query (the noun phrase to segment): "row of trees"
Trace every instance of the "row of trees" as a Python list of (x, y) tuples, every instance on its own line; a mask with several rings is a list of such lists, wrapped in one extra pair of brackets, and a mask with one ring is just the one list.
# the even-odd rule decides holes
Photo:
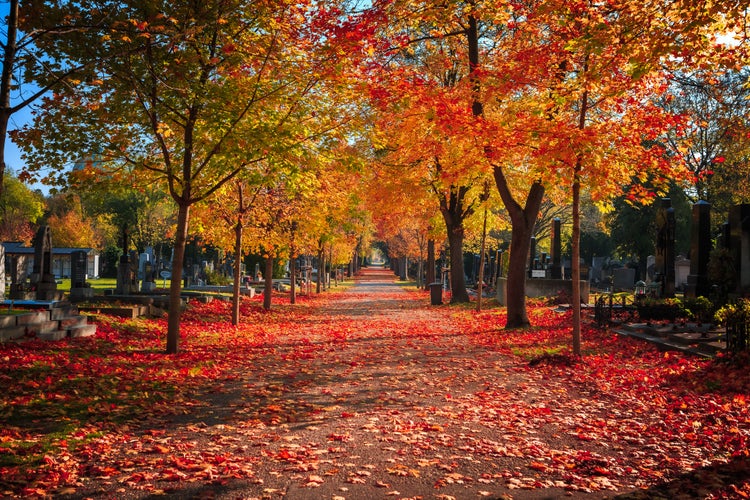
[[(502, 203), (511, 234), (507, 328), (527, 326), (524, 283), (529, 240), (544, 202), (571, 207), (573, 275), (578, 275), (581, 202), (585, 198), (605, 210), (617, 195), (632, 201), (651, 199), (673, 182), (699, 190), (713, 182), (708, 167), (726, 162), (731, 150), (701, 151), (692, 172), (684, 167), (687, 131), (704, 123), (694, 122), (674, 103), (687, 101), (674, 94), (683, 80), (717, 78), (706, 61), (741, 75), (747, 46), (714, 44), (716, 33), (735, 33), (738, 42), (744, 41), (746, 9), (738, 0), (715, 1), (710, 9), (686, 0), (602, 2), (476, 0), (445, 2), (399, 0), (302, 2), (259, 0), (217, 0), (193, 2), (91, 0), (84, 3), (26, 3), (17, 19), (22, 33), (33, 34), (34, 57), (18, 59), (25, 69), (24, 78), (42, 89), (53, 88), (37, 107), (35, 122), (13, 136), (24, 147), (29, 176), (51, 167), (53, 179), (81, 155), (90, 158), (73, 183), (79, 190), (96, 183), (142, 189), (156, 185), (173, 200), (176, 215), (171, 303), (178, 303), (185, 246), (191, 226), (239, 252), (255, 248), (272, 258), (287, 253), (293, 257), (302, 245), (320, 252), (342, 240), (353, 247), (369, 225), (366, 207), (384, 217), (375, 217), (382, 235), (396, 242), (446, 237), (449, 243), (454, 301), (467, 301), (462, 262), (467, 222)], [(178, 351), (179, 307), (170, 307), (167, 352)], [(574, 314), (574, 351), (579, 351), (580, 310)], [(743, 122), (740, 114), (728, 119), (733, 127)], [(746, 150), (735, 148), (731, 152), (738, 162)]]

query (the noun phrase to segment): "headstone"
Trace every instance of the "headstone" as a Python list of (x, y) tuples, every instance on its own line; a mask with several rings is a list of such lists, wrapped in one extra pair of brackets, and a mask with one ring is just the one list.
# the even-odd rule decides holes
[(750, 204), (740, 204), (730, 208), (729, 215), (729, 246), (736, 270), (738, 279), (738, 287), (737, 292), (740, 293), (750, 290)]
[(70, 300), (74, 302), (84, 300), (93, 297), (93, 289), (86, 283), (88, 263), (88, 256), (87, 252), (80, 250), (71, 252), (71, 279)]
[(152, 270), (155, 262), (154, 252), (153, 254), (153, 247), (146, 247), (145, 252), (139, 255), (138, 264), (138, 278), (142, 280), (146, 278), (144, 272), (144, 267), (146, 263), (151, 263)]
[(34, 245), (35, 251), (34, 258), (33, 271), (31, 277), (31, 283), (36, 292), (36, 299), (41, 301), (56, 300), (60, 299), (60, 294), (57, 290), (57, 286), (55, 278), (51, 271), (52, 259), (52, 252), (51, 231), (49, 226), (41, 226), (37, 232), (34, 239)]
[(560, 218), (554, 218), (551, 235), (550, 253), (551, 267), (551, 279), (562, 279), (562, 274), (561, 255), (562, 251), (561, 242), (561, 222)]
[(146, 293), (153, 292), (156, 288), (156, 284), (154, 280), (154, 274), (152, 264), (152, 262), (146, 262), (143, 267), (143, 279), (141, 283), (141, 291)]
[(691, 233), (690, 260), (690, 272), (687, 278), (687, 286), (685, 292), (685, 296), (694, 298), (700, 296), (708, 296), (710, 291), (710, 285), (708, 279), (708, 263), (711, 250), (711, 223), (710, 218), (711, 204), (701, 200), (692, 206)]
[(138, 292), (137, 281), (137, 268), (138, 264), (136, 252), (128, 253), (128, 235), (127, 230), (123, 230), (123, 253), (120, 258), (118, 266), (116, 289), (115, 293), (121, 295), (129, 295)]
[(657, 235), (656, 236), (656, 249), (655, 280), (661, 283), (660, 288), (660, 296), (665, 297), (674, 297), (675, 291), (675, 215), (672, 207), (670, 198), (662, 198), (660, 206), (657, 211), (656, 220)]
[(86, 287), (86, 281), (88, 257), (86, 252), (81, 250), (71, 252), (71, 287), (76, 288)]
[(691, 267), (691, 260), (687, 259), (683, 256), (679, 256), (675, 262), (675, 282), (676, 288), (684, 290), (686, 289), (687, 285)]
[(613, 269), (613, 287), (614, 291), (632, 291), (634, 288), (636, 272), (634, 268), (623, 267), (619, 268)]
[(647, 276), (650, 281), (654, 281), (655, 276), (656, 272), (656, 257), (653, 255), (648, 255), (646, 260), (647, 264), (647, 271), (646, 269)]
[(594, 256), (592, 259), (592, 263), (591, 267), (590, 276), (591, 281), (595, 284), (598, 284), (604, 281), (603, 276), (603, 272), (607, 259), (606, 257)]

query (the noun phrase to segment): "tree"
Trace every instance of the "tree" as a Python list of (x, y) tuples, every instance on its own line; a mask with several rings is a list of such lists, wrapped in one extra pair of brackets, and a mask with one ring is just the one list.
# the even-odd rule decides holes
[(79, 210), (70, 210), (60, 215), (54, 214), (48, 218), (47, 223), (50, 227), (53, 243), (59, 247), (82, 248), (100, 248), (100, 242), (91, 220), (84, 218)]
[(0, 200), (0, 241), (19, 241), (30, 245), (35, 233), (35, 226), (44, 214), (45, 205), (43, 196), (38, 192), (32, 191), (13, 175), (7, 175), (2, 179), (4, 196)]
[[(40, 43), (46, 38), (59, 36), (76, 28), (53, 17), (45, 17), (37, 27), (19, 32), (19, 23), (23, 23), (30, 9), (25, 9), (23, 14), (19, 16), (19, 0), (8, 0), (8, 15), (5, 19), (5, 39), (0, 45), (2, 52), (2, 71), (0, 75), (0, 201), (4, 195), (4, 185), (3, 180), (6, 174), (5, 147), (9, 132), (9, 122), (13, 115), (34, 103), (42, 96), (61, 85), (74, 74), (82, 68), (77, 66), (61, 66), (55, 61), (49, 61), (36, 52), (35, 44)], [(30, 86), (33, 90), (25, 93), (19, 92), (19, 98), (12, 102), (12, 92), (29, 81), (14, 81), (14, 76), (23, 71), (26, 75), (44, 76), (44, 83), (38, 86)], [(20, 176), (26, 181), (27, 174), (23, 171)]]
[(191, 207), (208, 198), (243, 170), (306, 141), (307, 106), (298, 106), (348, 53), (339, 40), (357, 48), (357, 41), (343, 36), (347, 32), (337, 22), (338, 11), (330, 6), (257, 1), (166, 2), (154, 0), (132, 4), (103, 0), (90, 7), (65, 5), (64, 11), (79, 24), (97, 28), (47, 40), (38, 45), (48, 56), (87, 64), (97, 61), (80, 80), (45, 100), (34, 124), (19, 135), (26, 145), (26, 161), (35, 169), (49, 163), (60, 167), (70, 161), (70, 155), (98, 154), (102, 176), (116, 177), (127, 166), (152, 176), (147, 182), (158, 182), (178, 205), (166, 349), (169, 354), (178, 352), (179, 337), (181, 280)]
[(685, 119), (679, 130), (673, 130), (666, 134), (665, 140), (671, 154), (682, 157), (693, 175), (692, 186), (686, 186), (686, 193), (693, 203), (702, 200), (711, 203), (717, 221), (725, 221), (731, 205), (739, 202), (747, 191), (746, 181), (750, 167), (750, 90), (747, 85), (750, 72), (746, 67), (739, 71), (730, 70), (716, 75), (716, 70), (696, 70), (690, 73), (680, 72), (672, 76), (670, 88), (659, 103), (673, 113), (685, 115)]
[(374, 107), (379, 110), (379, 137), (375, 140), (380, 148), (379, 168), (385, 171), (384, 177), (402, 177), (406, 191), (421, 198), (420, 190), (426, 189), (432, 196), (445, 225), (450, 251), (451, 303), (469, 302), (465, 283), (463, 260), (465, 233), (464, 223), (478, 208), (485, 174), (477, 166), (478, 159), (467, 112), (471, 115), (473, 95), (467, 92), (470, 68), (462, 64), (465, 47), (460, 39), (450, 35), (466, 30), (461, 25), (462, 10), (459, 4), (446, 6), (425, 2), (394, 2), (390, 8), (391, 23), (383, 35), (391, 46), (391, 59), (377, 67), (379, 74), (373, 77), (372, 97)]
[[(641, 181), (651, 171), (662, 186), (669, 177), (678, 178), (676, 169), (666, 161), (662, 148), (653, 142), (664, 128), (676, 122), (656, 107), (650, 97), (663, 91), (665, 84), (659, 65), (665, 55), (685, 52), (697, 46), (696, 28), (711, 22), (711, 14), (677, 2), (654, 9), (653, 5), (552, 2), (534, 2), (503, 11), (501, 23), (507, 27), (493, 45), (482, 46), (470, 20), (467, 37), (476, 86), (481, 84), (484, 126), (488, 132), (482, 144), (492, 165), (497, 187), (513, 220), (514, 242), (517, 236), (523, 238), (521, 253), (511, 248), (510, 280), (518, 280), (517, 286), (508, 286), (518, 296), (523, 292), (521, 262), (526, 254), (528, 236), (544, 192), (552, 186), (565, 186), (572, 204), (573, 302), (573, 352), (580, 355), (580, 299), (579, 276), (580, 206), (582, 189), (588, 190), (596, 203), (618, 194), (633, 168)], [(514, 168), (535, 180), (527, 192), (525, 206), (520, 206), (511, 190), (508, 175)], [(508, 327), (525, 326), (528, 322), (520, 296), (508, 301)], [(477, 7), (469, 13), (471, 17), (498, 18), (497, 9), (487, 10)], [(645, 193), (632, 190), (630, 194), (643, 197)], [(471, 57), (482, 52), (486, 58)]]
[(232, 249), (234, 257), (233, 291), (232, 296), (233, 304), (231, 321), (234, 326), (239, 324), (240, 314), (241, 258), (246, 252), (247, 246), (243, 237), (245, 228), (249, 223), (249, 219), (258, 194), (262, 188), (253, 186), (245, 180), (240, 178), (235, 178), (216, 192), (210, 203), (198, 207), (197, 216), (200, 228), (199, 232), (206, 241), (215, 246), (222, 248)]

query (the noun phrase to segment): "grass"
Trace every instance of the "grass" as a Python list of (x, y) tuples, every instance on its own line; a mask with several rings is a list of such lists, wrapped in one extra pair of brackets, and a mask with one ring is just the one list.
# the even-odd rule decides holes
[[(98, 278), (87, 280), (87, 282), (94, 291), (94, 295), (104, 295), (104, 290), (112, 290), (116, 289), (116, 278)], [(71, 285), (71, 280), (67, 278), (57, 280), (57, 289), (66, 292), (70, 291)], [(155, 282), (158, 288), (169, 288), (171, 281), (166, 279), (166, 286), (164, 286), (164, 281), (162, 278), (158, 278)]]

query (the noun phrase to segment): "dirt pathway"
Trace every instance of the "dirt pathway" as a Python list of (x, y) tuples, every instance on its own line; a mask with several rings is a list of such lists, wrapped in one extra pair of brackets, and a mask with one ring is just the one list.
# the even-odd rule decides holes
[[(220, 432), (213, 431), (212, 439), (261, 454), (253, 464), (251, 481), (241, 479), (211, 492), (219, 498), (313, 498), (360, 499), (389, 498), (605, 498), (607, 493), (584, 494), (563, 481), (539, 480), (528, 467), (529, 457), (554, 455), (553, 449), (567, 442), (560, 429), (548, 427), (543, 417), (535, 419), (539, 427), (528, 428), (534, 408), (549, 407), (550, 397), (566, 396), (565, 391), (550, 384), (544, 393), (518, 360), (480, 346), (458, 331), (448, 315), (425, 306), (423, 294), (418, 301), (395, 283), (392, 272), (370, 268), (343, 297), (299, 322), (297, 330), (286, 333), (275, 348), (263, 356), (262, 370), (247, 374), (234, 391), (210, 395), (211, 423), (220, 426)], [(182, 496), (194, 496), (197, 491), (182, 491)]]
[[(606, 498), (633, 485), (613, 484), (603, 475), (594, 479), (541, 473), (554, 462), (605, 468), (616, 461), (606, 443), (582, 442), (569, 436), (576, 430), (573, 421), (565, 423), (568, 412), (579, 411), (577, 393), (555, 380), (545, 381), (518, 358), (489, 349), (457, 329), (449, 308), (428, 307), (426, 295), (409, 293), (395, 283), (391, 271), (370, 269), (344, 295), (307, 314), (295, 314), (294, 326), (281, 331), (266, 344), (246, 353), (231, 375), (200, 394), (190, 408), (167, 423), (144, 423), (144, 428), (160, 426), (165, 430), (139, 432), (138, 438), (121, 443), (118, 457), (101, 457), (102, 464), (111, 461), (113, 470), (130, 472), (129, 477), (89, 479), (71, 498), (147, 498), (156, 490), (173, 498), (206, 498), (371, 499), (386, 498), (463, 499), (486, 498)], [(592, 406), (591, 413), (608, 412), (606, 400)]]

